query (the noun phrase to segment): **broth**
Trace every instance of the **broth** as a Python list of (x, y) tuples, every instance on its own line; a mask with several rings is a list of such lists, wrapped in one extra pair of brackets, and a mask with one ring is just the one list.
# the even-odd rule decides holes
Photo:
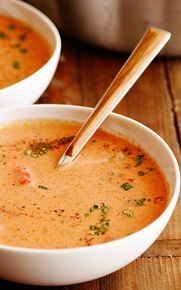
[(0, 79), (0, 90), (8, 86), (20, 81), (29, 76), (35, 72), (43, 66), (48, 60), (51, 54), (49, 45), (41, 35), (30, 27), (20, 21), (5, 15), (0, 15)]
[(51, 120), (35, 120), (14, 123), (0, 129), (0, 243), (19, 247), (42, 248), (68, 248), (86, 246), (102, 243), (117, 239), (138, 231), (156, 219), (166, 207), (169, 191), (166, 180), (156, 162), (140, 147), (132, 143), (125, 138), (102, 130), (98, 130), (84, 148), (78, 158), (70, 165), (63, 167), (58, 167), (58, 161), (61, 155), (79, 129), (81, 124), (74, 122)]

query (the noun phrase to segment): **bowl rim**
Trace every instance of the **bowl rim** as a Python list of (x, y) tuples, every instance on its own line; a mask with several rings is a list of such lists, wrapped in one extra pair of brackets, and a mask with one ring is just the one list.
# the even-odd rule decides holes
[[(2, 93), (8, 90), (14, 89), (17, 85), (20, 85), (29, 80), (32, 76), (36, 76), (40, 71), (46, 68), (55, 56), (56, 54), (60, 55), (60, 54), (62, 43), (60, 34), (57, 28), (53, 22), (51, 21), (49, 17), (45, 15), (45, 14), (35, 7), (31, 5), (28, 3), (18, 0), (5, 0), (13, 4), (15, 3), (16, 4), (24, 8), (33, 14), (38, 18), (39, 18), (48, 25), (51, 31), (54, 36), (55, 40), (55, 47), (51, 52), (51, 54), (46, 63), (42, 66), (36, 71), (30, 75), (23, 79), (15, 83), (4, 88), (0, 89), (0, 93)], [(43, 37), (48, 43), (49, 44), (48, 40), (43, 36)], [(12, 17), (16, 19), (16, 17), (12, 16)], [(1, 11), (0, 9), (0, 13), (1, 15)], [(30, 26), (32, 25), (27, 24)]]
[[(156, 138), (167, 151), (171, 158), (173, 162), (174, 171), (175, 177), (175, 183), (172, 195), (164, 211), (155, 220), (139, 230), (129, 235), (122, 237), (118, 239), (107, 242), (94, 245), (86, 246), (71, 248), (49, 249), (33, 248), (22, 247), (12, 246), (0, 244), (0, 251), (7, 251), (19, 253), (34, 254), (38, 254), (42, 255), (47, 254), (73, 254), (71, 253), (77, 254), (89, 251), (99, 250), (104, 249), (107, 247), (116, 246), (128, 241), (129, 240), (136, 237), (141, 234), (150, 229), (160, 221), (166, 217), (167, 222), (169, 221), (170, 217), (173, 212), (180, 194), (180, 172), (178, 163), (176, 158), (174, 154), (166, 142), (154, 131), (145, 125), (129, 117), (116, 113), (111, 113), (108, 118), (119, 119), (133, 124), (152, 135)], [(14, 107), (0, 108), (0, 113), (1, 111), (22, 110), (39, 110), (59, 108), (65, 110), (81, 110), (86, 112), (90, 112), (94, 109), (91, 107), (74, 105), (60, 104), (37, 104), (35, 105), (29, 105), (20, 107), (16, 106)], [(26, 118), (32, 120), (34, 118)]]

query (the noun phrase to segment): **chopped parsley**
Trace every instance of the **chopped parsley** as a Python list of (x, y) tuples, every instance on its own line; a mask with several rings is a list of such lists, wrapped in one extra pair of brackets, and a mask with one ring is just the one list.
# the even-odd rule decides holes
[(28, 52), (28, 49), (26, 48), (19, 48), (19, 53), (20, 51), (23, 55), (24, 54)]
[(106, 215), (107, 214), (109, 210), (109, 206), (108, 206), (103, 203), (102, 204), (100, 208), (102, 212), (102, 213)]
[(134, 215), (134, 214), (131, 210), (127, 209), (124, 209), (122, 212), (123, 215), (129, 217), (133, 217)]
[(39, 147), (38, 145), (36, 148), (29, 149), (31, 148), (29, 148), (24, 151), (24, 155), (34, 158), (37, 158), (38, 156), (46, 154), (49, 148), (50, 148), (49, 144), (43, 143), (41, 143)]
[(91, 224), (90, 229), (91, 233), (96, 235), (103, 234), (108, 230), (109, 224), (109, 220), (105, 220), (100, 226), (95, 226), (97, 225), (93, 226)]
[(135, 159), (136, 163), (135, 167), (136, 165), (136, 167), (141, 165), (143, 163), (144, 159), (144, 155), (137, 155)]
[(96, 235), (104, 234), (108, 229), (109, 228), (110, 220), (108, 218), (109, 206), (104, 203), (103, 203), (99, 205), (98, 204), (94, 204), (89, 210), (89, 213), (85, 213), (85, 217), (91, 216), (89, 215), (95, 211), (99, 211), (101, 213), (100, 218), (98, 224), (94, 225), (90, 225), (89, 229), (90, 229), (91, 234)]
[(21, 35), (20, 34), (18, 38), (20, 39), (18, 40), (24, 41), (26, 38), (26, 34), (22, 34)]
[(140, 199), (136, 199), (134, 200), (134, 204), (137, 206), (143, 206), (145, 204), (146, 198), (142, 198)]
[(15, 60), (14, 60), (12, 64), (13, 68), (18, 69), (20, 68), (20, 64), (19, 61)]
[(47, 153), (49, 151), (55, 149), (57, 149), (73, 140), (74, 136), (66, 136), (68, 137), (63, 137), (59, 139), (56, 139), (52, 141), (48, 142), (44, 142), (40, 141), (40, 142), (37, 141), (29, 144), (28, 148), (24, 151), (24, 155), (27, 156), (34, 158), (38, 158), (38, 157), (43, 155)]
[(16, 28), (15, 24), (11, 23), (13, 24), (9, 24), (8, 27), (9, 30), (15, 30)]
[(47, 190), (49, 189), (47, 187), (42, 185), (38, 185), (39, 190), (40, 189)]
[(142, 171), (138, 171), (138, 175), (140, 176), (144, 176), (146, 174)]
[(99, 205), (96, 204), (92, 206), (89, 210), (91, 212), (93, 212), (99, 209)]
[(0, 32), (0, 39), (6, 38), (7, 36), (4, 32)]
[(132, 188), (134, 187), (129, 183), (127, 181), (125, 184), (124, 182), (121, 186), (121, 188), (122, 188), (126, 191), (127, 191)]

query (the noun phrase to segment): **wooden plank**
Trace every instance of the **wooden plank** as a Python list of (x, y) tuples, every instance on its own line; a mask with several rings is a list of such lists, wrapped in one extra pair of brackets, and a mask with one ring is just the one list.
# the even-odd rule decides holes
[(158, 240), (141, 256), (146, 258), (159, 257), (181, 257), (181, 240)]
[(166, 66), (166, 67), (168, 75), (168, 80), (170, 83), (170, 93), (173, 99), (173, 110), (175, 113), (175, 121), (177, 128), (178, 132), (178, 136), (181, 146), (181, 61), (177, 59), (169, 61), (167, 61)]
[(38, 103), (63, 104), (69, 104), (80, 105), (82, 102), (82, 96), (79, 83), (80, 83), (79, 78), (79, 58), (77, 54), (76, 56), (76, 50), (72, 50), (70, 46), (65, 44), (56, 72), (50, 85), (46, 91), (43, 95), (38, 101)]
[(152, 258), (151, 259), (145, 258), (139, 259), (129, 265), (121, 270), (116, 272), (101, 279), (100, 280), (100, 289), (103, 290), (138, 290), (162, 290), (160, 289), (169, 290), (180, 290), (181, 280), (181, 258), (173, 258)]
[(83, 283), (75, 285), (69, 286), (70, 288), (70, 290), (100, 290), (100, 288), (99, 279), (89, 282), (85, 283)]

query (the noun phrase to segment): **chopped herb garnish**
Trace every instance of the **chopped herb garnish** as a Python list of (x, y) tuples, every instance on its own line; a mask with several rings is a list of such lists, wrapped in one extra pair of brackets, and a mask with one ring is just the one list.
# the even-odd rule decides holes
[(137, 206), (143, 206), (145, 204), (146, 198), (142, 198), (140, 199), (136, 199), (134, 200), (134, 204)]
[(24, 155), (29, 156), (31, 156), (32, 152), (32, 150), (31, 149), (27, 149), (24, 151)]
[(143, 176), (146, 174), (142, 171), (138, 171), (138, 175)]
[(7, 36), (4, 32), (0, 32), (0, 38), (2, 39), (7, 37)]
[(84, 216), (87, 217), (89, 216), (89, 213), (85, 213)]
[(111, 175), (115, 175), (115, 172), (111, 169), (109, 172)]
[(135, 159), (136, 163), (135, 167), (136, 165), (136, 167), (142, 164), (144, 160), (144, 155), (137, 155)]
[(74, 137), (75, 136), (70, 136), (66, 137), (63, 137), (59, 139), (54, 140), (50, 142), (35, 142), (31, 144), (29, 144), (29, 148), (27, 148), (24, 152), (25, 155), (34, 158), (36, 158), (45, 154), (50, 150), (57, 149), (71, 141)]
[(19, 51), (23, 54), (27, 53), (28, 51), (28, 49), (26, 48), (20, 48)]
[(129, 183), (125, 182), (127, 183), (122, 184), (121, 187), (122, 188), (126, 191), (127, 191), (132, 188), (134, 187)]
[(99, 205), (96, 204), (92, 206), (89, 210), (91, 212), (93, 212), (99, 209)]
[(15, 62), (14, 60), (12, 64), (13, 68), (18, 69), (20, 68), (20, 65), (19, 61), (15, 60)]
[(42, 185), (38, 185), (38, 188), (45, 190), (49, 190), (48, 189), (47, 187)]
[(99, 226), (92, 226), (91, 224), (90, 229), (90, 231), (94, 234), (96, 235), (103, 234), (108, 230), (109, 224), (109, 220), (107, 220), (104, 222)]
[(24, 41), (26, 38), (26, 34), (22, 34), (21, 35), (20, 34), (18, 38), (20, 39), (18, 40)]
[(92, 226), (91, 224), (90, 229), (90, 230), (93, 234), (98, 235), (101, 233), (101, 227), (97, 226)]
[(15, 30), (16, 28), (15, 24), (9, 24), (8, 27), (9, 30)]
[(122, 211), (122, 214), (129, 217), (133, 217), (134, 215), (134, 214), (131, 210), (125, 209)]
[(101, 208), (100, 208), (103, 214), (107, 214), (109, 210), (109, 206), (105, 205), (106, 204), (102, 203)]
[[(108, 215), (109, 207), (109, 206), (103, 203), (100, 205), (96, 204), (92, 206), (89, 210), (92, 213), (97, 210), (101, 211), (101, 215), (100, 217), (99, 224), (97, 225), (92, 225), (89, 227), (92, 234), (98, 235), (100, 234), (104, 234), (108, 229), (110, 221), (107, 216)], [(85, 213), (85, 217), (87, 217), (91, 214), (89, 213)]]

